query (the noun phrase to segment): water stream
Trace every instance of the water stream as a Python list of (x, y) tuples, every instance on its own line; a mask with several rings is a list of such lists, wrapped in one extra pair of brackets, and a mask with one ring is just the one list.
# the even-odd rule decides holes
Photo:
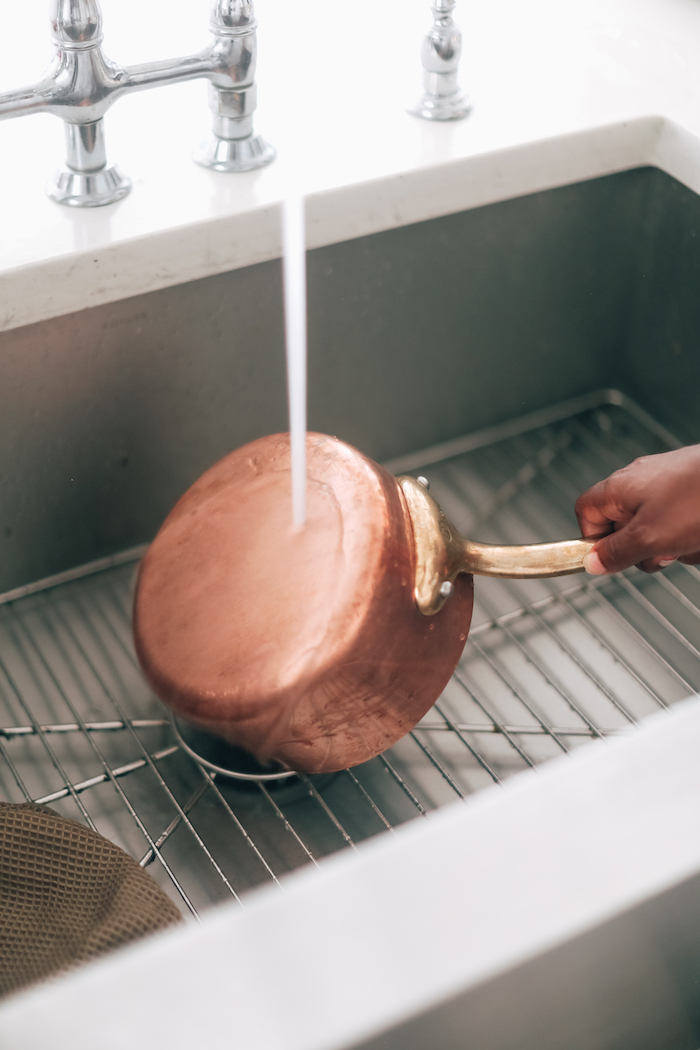
[(304, 525), (306, 517), (307, 341), (305, 222), (304, 197), (294, 194), (285, 199), (282, 209), (283, 272), (288, 390), (292, 475), (292, 511), (293, 525), (298, 528)]

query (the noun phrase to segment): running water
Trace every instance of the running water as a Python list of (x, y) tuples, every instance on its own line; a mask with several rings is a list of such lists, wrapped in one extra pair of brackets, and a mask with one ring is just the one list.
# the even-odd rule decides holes
[(306, 519), (306, 401), (307, 359), (305, 220), (304, 198), (300, 195), (289, 195), (282, 207), (283, 266), (287, 367), (292, 475), (292, 506), (294, 527), (302, 527)]

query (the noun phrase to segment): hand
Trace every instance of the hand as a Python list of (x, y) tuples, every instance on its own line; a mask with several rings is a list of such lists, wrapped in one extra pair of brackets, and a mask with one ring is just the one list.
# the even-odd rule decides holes
[(700, 444), (669, 452), (640, 458), (592, 487), (577, 500), (575, 509), (583, 537), (605, 534), (583, 561), (585, 570), (593, 574), (616, 573), (635, 564), (645, 572), (655, 572), (676, 560), (689, 564), (700, 564)]

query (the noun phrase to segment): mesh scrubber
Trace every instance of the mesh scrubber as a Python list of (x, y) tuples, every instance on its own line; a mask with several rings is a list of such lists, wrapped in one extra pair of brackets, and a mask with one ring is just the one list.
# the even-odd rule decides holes
[(13, 992), (182, 920), (177, 908), (144, 870), (123, 851), (93, 831), (42, 806), (31, 803), (16, 805), (0, 803), (0, 996)]

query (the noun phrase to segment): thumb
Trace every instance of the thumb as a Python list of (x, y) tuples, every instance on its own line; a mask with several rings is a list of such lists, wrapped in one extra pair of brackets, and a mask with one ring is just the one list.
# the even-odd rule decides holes
[(657, 553), (647, 531), (636, 526), (634, 521), (598, 540), (584, 560), (584, 567), (587, 572), (597, 575), (617, 573), (649, 558)]

